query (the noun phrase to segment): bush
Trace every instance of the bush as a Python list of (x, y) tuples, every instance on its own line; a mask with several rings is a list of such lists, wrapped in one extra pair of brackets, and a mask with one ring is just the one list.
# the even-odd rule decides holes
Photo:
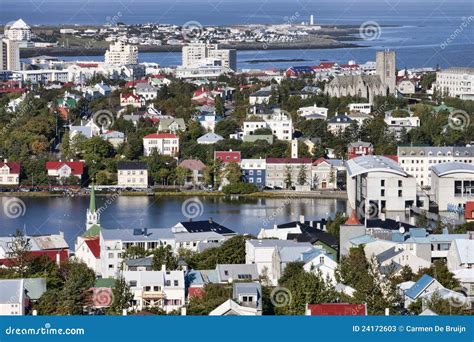
[(222, 191), (226, 194), (228, 195), (233, 194), (249, 194), (254, 193), (259, 191), (258, 187), (253, 184), (247, 183), (233, 183), (235, 184), (230, 184), (223, 187)]

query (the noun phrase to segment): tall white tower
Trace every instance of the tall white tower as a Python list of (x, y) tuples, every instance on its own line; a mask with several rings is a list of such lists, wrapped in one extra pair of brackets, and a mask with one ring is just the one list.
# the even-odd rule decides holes
[(310, 26), (314, 26), (314, 15), (311, 15), (310, 18)]

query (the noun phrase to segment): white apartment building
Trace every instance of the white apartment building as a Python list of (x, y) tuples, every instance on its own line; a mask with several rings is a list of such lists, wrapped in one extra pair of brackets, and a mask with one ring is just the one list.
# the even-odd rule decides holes
[(266, 173), (265, 182), (267, 187), (274, 188), (280, 188), (284, 189), (288, 187), (299, 185), (298, 180), (301, 170), (304, 170), (306, 181), (306, 186), (311, 185), (312, 179), (312, 163), (311, 158), (266, 158)]
[(449, 147), (399, 146), (397, 150), (398, 162), (404, 171), (411, 175), (415, 178), (418, 185), (422, 187), (431, 187), (431, 167), (438, 164), (444, 163), (455, 162), (471, 164), (474, 164), (474, 146), (468, 146), (462, 147)]
[(117, 185), (124, 188), (128, 187), (137, 188), (148, 188), (148, 168), (146, 163), (142, 162), (127, 162), (121, 161), (117, 163), (117, 178), (118, 180)]
[(20, 171), (20, 163), (14, 162), (10, 162), (6, 159), (2, 162), (0, 162), (0, 185), (8, 185), (12, 186), (16, 185), (17, 186), (19, 185)]
[(407, 117), (397, 117), (387, 116), (384, 120), (387, 125), (389, 130), (394, 133), (396, 138), (399, 139), (403, 131), (408, 132), (412, 129), (420, 126), (420, 121), (419, 117), (415, 116)]
[(289, 114), (283, 111), (277, 109), (271, 114), (262, 116), (262, 120), (250, 120), (244, 121), (243, 126), (243, 136), (251, 135), (258, 129), (267, 128), (271, 129), (273, 135), (274, 135), (280, 140), (284, 140), (288, 141), (292, 140), (293, 132), (293, 125), (291, 117)]
[(30, 26), (25, 23), (22, 19), (18, 19), (17, 21), (7, 24), (4, 29), (4, 34), (5, 38), (16, 41), (30, 41), (31, 39), (31, 30)]
[(0, 42), (0, 71), (4, 70), (15, 71), (21, 70), (19, 42), (13, 40), (7, 39), (2, 39)]
[(169, 313), (180, 308), (185, 305), (185, 284), (183, 271), (170, 271), (163, 267), (161, 271), (124, 271), (122, 275), (129, 286), (134, 298), (130, 310), (140, 311), (147, 308), (159, 308)]
[(367, 114), (370, 114), (372, 110), (372, 105), (369, 103), (353, 103), (349, 104), (349, 111), (352, 112), (359, 112)]
[(118, 41), (110, 45), (109, 50), (106, 51), (105, 56), (105, 64), (117, 65), (138, 64), (138, 46), (134, 45), (127, 44), (121, 41)]
[(27, 82), (35, 84), (38, 83), (46, 84), (52, 82), (56, 82), (65, 83), (69, 81), (69, 72), (66, 70), (42, 69), (37, 70), (28, 70), (16, 71), (14, 74), (18, 76), (19, 79), (23, 82)]
[(396, 162), (389, 158), (382, 156), (361, 156), (346, 161), (347, 173), (347, 192), (350, 205), (361, 213), (372, 217), (377, 215), (384, 211), (403, 211), (416, 203), (416, 182), (414, 177), (409, 176)]
[(303, 117), (310, 119), (315, 118), (319, 116), (324, 119), (327, 118), (328, 110), (328, 108), (321, 107), (317, 107), (316, 103), (314, 106), (303, 107), (299, 108), (297, 112), (298, 116)]
[(179, 152), (179, 136), (174, 134), (166, 133), (158, 133), (154, 134), (149, 134), (143, 138), (144, 154), (146, 156), (150, 156), (153, 150), (157, 150), (159, 154), (164, 155), (173, 156), (177, 156)]
[(0, 316), (20, 316), (25, 314), (25, 301), (27, 300), (27, 296), (25, 294), (24, 279), (2, 279), (0, 282)]
[(218, 49), (218, 45), (216, 44), (193, 43), (182, 47), (182, 67), (187, 68), (197, 68), (206, 63), (207, 60), (216, 59), (220, 61), (220, 66), (228, 68), (237, 71), (237, 64), (236, 51), (232, 49), (230, 50), (222, 49)]
[(474, 68), (462, 67), (454, 67), (446, 69), (437, 72), (436, 77), (436, 81), (434, 87), (437, 91), (444, 95), (453, 97), (457, 97), (465, 100), (474, 99)]

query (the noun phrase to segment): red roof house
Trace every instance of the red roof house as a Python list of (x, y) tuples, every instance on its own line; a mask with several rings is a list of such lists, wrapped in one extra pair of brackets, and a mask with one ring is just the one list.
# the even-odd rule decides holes
[(48, 172), (48, 176), (60, 178), (67, 178), (71, 176), (75, 176), (81, 179), (84, 172), (85, 163), (81, 161), (51, 161), (46, 163), (46, 168)]
[(235, 162), (240, 164), (241, 160), (241, 152), (239, 151), (235, 151), (229, 150), (231, 151), (215, 151), (214, 154), (214, 159), (216, 160), (220, 160), (225, 163)]

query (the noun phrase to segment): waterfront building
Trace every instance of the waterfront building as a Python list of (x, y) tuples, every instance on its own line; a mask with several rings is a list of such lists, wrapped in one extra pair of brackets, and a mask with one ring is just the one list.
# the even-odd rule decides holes
[(348, 159), (356, 158), (356, 157), (368, 155), (373, 155), (374, 153), (374, 148), (372, 144), (368, 142), (358, 141), (357, 142), (353, 142), (348, 145), (348, 151), (347, 155)]
[(4, 27), (4, 34), (5, 38), (15, 41), (30, 41), (31, 39), (31, 28), (30, 26), (26, 24), (26, 22), (21, 19), (18, 19), (17, 21), (9, 23)]
[(284, 189), (293, 187), (298, 183), (298, 179), (302, 170), (305, 176), (305, 185), (311, 184), (312, 162), (311, 158), (266, 158), (266, 186), (270, 188), (279, 188)]
[(431, 187), (431, 167), (438, 164), (453, 162), (470, 164), (474, 164), (474, 146), (466, 145), (468, 146), (445, 146), (441, 147), (425, 146), (398, 146), (397, 153), (398, 162), (405, 172), (406, 172), (413, 176), (420, 187)]
[(64, 161), (58, 160), (60, 161), (52, 161), (46, 162), (46, 167), (49, 177), (53, 177), (57, 179), (57, 180), (61, 182), (71, 177), (75, 177), (79, 180), (81, 180), (84, 173), (85, 163), (81, 161)]
[(21, 70), (20, 53), (20, 47), (18, 42), (14, 40), (8, 39), (0, 39), (0, 71), (8, 70), (9, 71), (17, 71)]
[(441, 70), (436, 73), (436, 81), (433, 87), (443, 96), (457, 97), (464, 100), (474, 100), (474, 68), (460, 67), (453, 67), (447, 69)]
[(119, 65), (138, 64), (138, 47), (135, 45), (127, 44), (121, 41), (116, 42), (111, 44), (109, 48), (105, 54), (105, 63), (112, 65)]
[(256, 185), (257, 187), (261, 188), (265, 187), (266, 181), (266, 159), (242, 159), (240, 164), (242, 172), (244, 182)]
[(474, 165), (465, 163), (455, 162), (450, 162), (448, 163), (439, 164), (431, 166), (431, 191), (433, 194), (433, 200), (437, 203), (439, 211), (446, 211), (463, 212), (466, 202), (474, 200)]
[(147, 163), (143, 162), (133, 162), (121, 161), (117, 163), (117, 170), (118, 178), (117, 186), (125, 188), (148, 188), (149, 182), (148, 171), (148, 167)]
[(201, 160), (195, 159), (186, 159), (181, 161), (179, 167), (189, 170), (189, 174), (186, 177), (184, 185), (187, 186), (201, 186), (204, 181), (204, 171), (206, 166)]
[(4, 162), (0, 162), (0, 186), (6, 185), (11, 186), (19, 186), (21, 168), (19, 162), (11, 162), (6, 159), (2, 161)]
[(311, 173), (311, 183), (313, 189), (330, 189), (334, 190), (338, 188), (338, 168), (336, 164), (340, 164), (341, 161), (337, 161), (333, 162), (335, 160), (329, 160), (322, 158), (320, 158), (312, 164)]
[(174, 134), (168, 133), (156, 133), (154, 134), (149, 134), (143, 138), (144, 154), (146, 156), (150, 156), (155, 149), (159, 154), (164, 155), (175, 157), (179, 154), (179, 136)]
[(396, 162), (389, 158), (382, 156), (362, 156), (346, 161), (347, 173), (347, 190), (349, 203), (352, 208), (357, 208), (363, 214), (371, 217), (375, 217), (384, 211), (404, 211), (417, 203), (416, 183), (415, 178), (406, 173)]

